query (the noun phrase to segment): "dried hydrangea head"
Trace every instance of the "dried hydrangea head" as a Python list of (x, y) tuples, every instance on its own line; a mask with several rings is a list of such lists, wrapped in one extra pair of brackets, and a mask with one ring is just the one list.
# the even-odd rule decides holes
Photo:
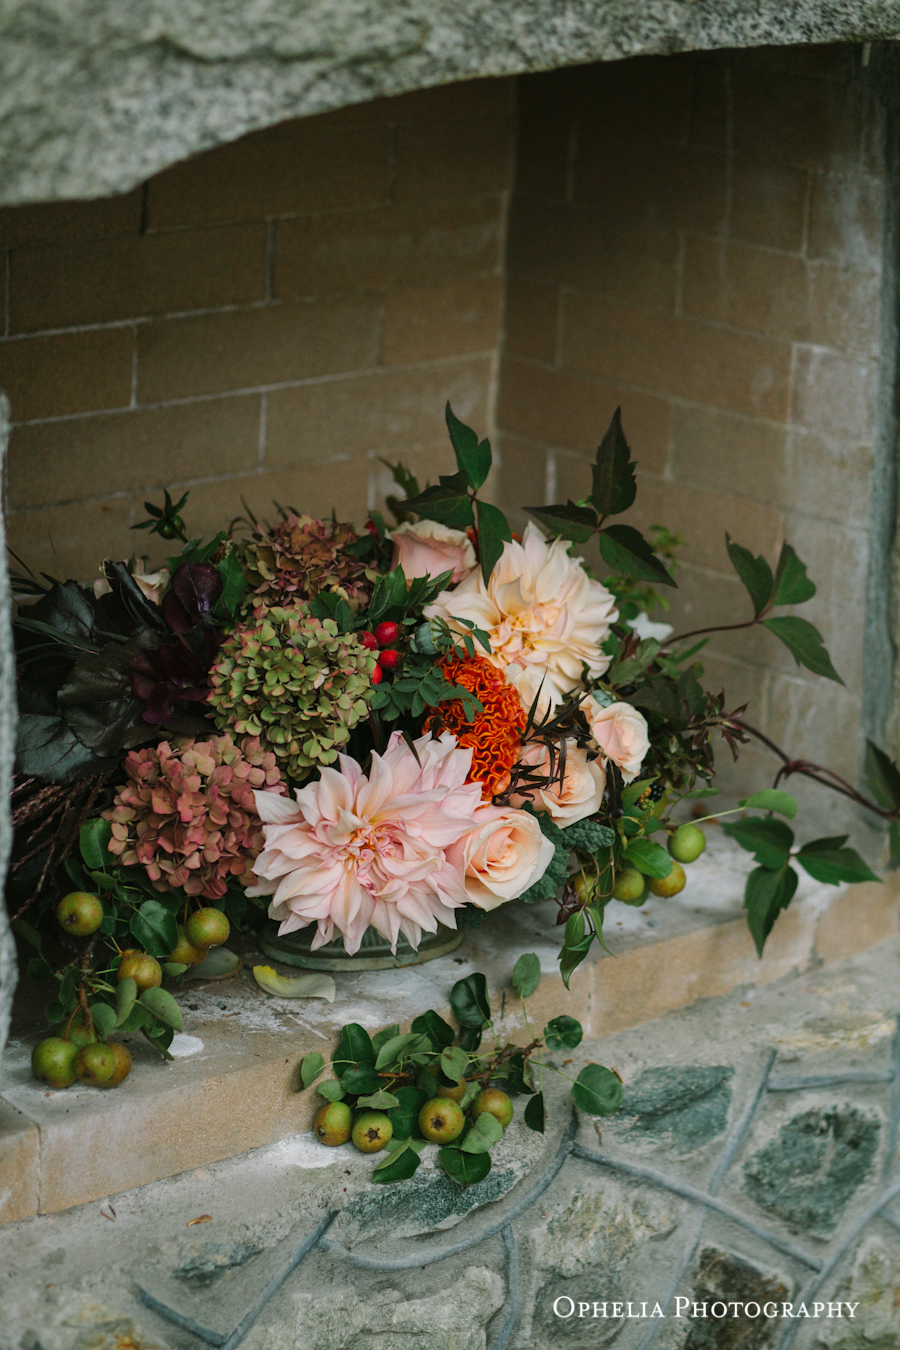
[(263, 833), (253, 794), (256, 789), (285, 794), (276, 756), (255, 737), (237, 744), (227, 733), (202, 741), (184, 737), (129, 752), (123, 765), (129, 778), (117, 791), (112, 808), (102, 814), (112, 825), (112, 838), (107, 848), (125, 865), (141, 865), (157, 891), (182, 888), (187, 894), (217, 900), (225, 895), (230, 877), (235, 877), (246, 887), (256, 882), (251, 866), (263, 846)]
[(322, 520), (291, 512), (267, 533), (255, 533), (253, 538), (239, 545), (241, 560), (247, 576), (252, 597), (265, 596), (268, 603), (284, 605), (310, 599), (323, 590), (336, 591), (356, 610), (369, 593), (374, 575), (370, 576), (363, 562), (346, 550), (360, 538), (349, 524)]
[(354, 634), (342, 634), (333, 620), (314, 618), (302, 604), (291, 608), (258, 604), (246, 621), (236, 627), (224, 643), (210, 673), (209, 701), (219, 727), (230, 728), (238, 735), (256, 736), (276, 754), (283, 773), (296, 781), (307, 777), (312, 767), (333, 763), (353, 728), (367, 714), (374, 688), (370, 679), (377, 661)]

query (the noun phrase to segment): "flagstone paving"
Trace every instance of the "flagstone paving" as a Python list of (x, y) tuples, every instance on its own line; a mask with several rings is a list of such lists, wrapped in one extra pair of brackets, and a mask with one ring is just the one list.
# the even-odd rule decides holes
[(900, 1343), (900, 1167), (897, 1156), (900, 1109), (900, 942), (890, 939), (866, 953), (759, 988), (747, 988), (583, 1044), (562, 1069), (570, 1075), (591, 1058), (615, 1067), (627, 1085), (623, 1108), (616, 1118), (596, 1121), (573, 1110), (564, 1081), (551, 1084), (548, 1134), (534, 1136), (516, 1119), (495, 1151), (493, 1172), (479, 1188), (460, 1193), (427, 1155), (414, 1179), (387, 1189), (369, 1182), (371, 1162), (347, 1148), (327, 1150), (305, 1133), (249, 1154), (68, 1211), (0, 1229), (0, 1345), (11, 1350), (235, 1350), (504, 1350), (615, 1346), (624, 1350), (895, 1350)]

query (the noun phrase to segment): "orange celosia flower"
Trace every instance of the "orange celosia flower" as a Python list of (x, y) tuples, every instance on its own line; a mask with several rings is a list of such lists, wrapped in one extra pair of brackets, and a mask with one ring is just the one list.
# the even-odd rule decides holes
[(482, 704), (484, 711), (468, 722), (464, 703), (460, 699), (443, 703), (425, 722), (425, 731), (449, 730), (456, 736), (460, 746), (474, 751), (468, 780), (482, 784), (482, 797), (488, 800), (508, 786), (512, 768), (519, 758), (526, 717), (517, 691), (507, 683), (503, 674), (486, 657), (446, 658), (440, 662), (440, 669), (446, 679), (471, 691)]

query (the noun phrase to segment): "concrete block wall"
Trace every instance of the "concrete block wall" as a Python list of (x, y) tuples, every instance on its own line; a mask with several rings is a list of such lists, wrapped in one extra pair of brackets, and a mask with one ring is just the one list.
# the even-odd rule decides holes
[[(794, 544), (820, 591), (802, 612), (821, 628), (845, 688), (811, 676), (767, 633), (717, 635), (702, 656), (709, 684), (725, 688), (732, 706), (750, 700), (748, 718), (799, 755), (826, 762), (855, 781), (859, 748), (867, 537), (878, 333), (883, 133), (881, 109), (861, 67), (861, 49), (836, 46), (647, 58), (549, 73), (520, 80), (518, 170), (509, 223), (506, 343), (498, 415), (504, 459), (503, 499), (563, 500), (586, 495), (596, 441), (618, 403), (638, 465), (639, 493), (631, 518), (641, 528), (663, 523), (689, 540), (670, 614), (678, 632), (750, 617), (748, 602), (726, 556), (724, 533), (774, 561), (784, 538)], [(772, 779), (773, 757), (749, 745), (732, 773), (729, 754), (721, 758), (725, 784), (763, 786)], [(848, 816), (838, 798), (798, 784), (819, 819), (839, 826)]]
[(501, 322), (503, 233), (514, 158), (513, 81), (495, 80), (449, 86), (280, 125), (174, 167), (122, 198), (0, 210), (0, 386), (9, 394), (13, 421), (6, 496), (11, 547), (36, 569), (89, 580), (100, 558), (147, 551), (156, 560), (166, 548), (128, 528), (144, 517), (143, 498), (191, 488), (186, 521), (193, 533), (213, 531), (240, 511), (242, 496), (256, 513), (273, 515), (272, 501), (362, 520), (391, 484), (378, 459), (403, 457), (424, 477), (454, 466), (441, 416), (446, 399), (483, 429), (491, 423)]

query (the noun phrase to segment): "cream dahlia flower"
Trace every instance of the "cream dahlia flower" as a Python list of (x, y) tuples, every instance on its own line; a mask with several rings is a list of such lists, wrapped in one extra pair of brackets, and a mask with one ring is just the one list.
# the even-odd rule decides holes
[(552, 706), (581, 684), (583, 663), (593, 679), (608, 669), (610, 658), (599, 649), (618, 616), (613, 595), (599, 582), (589, 578), (579, 560), (568, 557), (569, 542), (558, 538), (549, 544), (535, 525), (529, 522), (521, 543), (507, 542), (486, 586), (480, 570), (470, 574), (454, 590), (442, 592), (424, 612), (427, 617), (470, 619), (490, 636), (490, 659), (517, 686), (527, 671), (523, 684), (532, 689), (535, 672), (544, 677), (542, 691)]
[(296, 791), (296, 802), (263, 791), (255, 795), (264, 830), (265, 844), (253, 867), (259, 882), (248, 893), (271, 896), (270, 917), (280, 920), (280, 935), (317, 923), (314, 949), (331, 940), (336, 930), (343, 934), (346, 951), (355, 953), (368, 926), (375, 927), (395, 948), (401, 931), (415, 949), (423, 931), (435, 932), (439, 922), (455, 928), (454, 911), (468, 901), (463, 867), (448, 855), (452, 846), (470, 835), (481, 801), (481, 784), (466, 782), (473, 752), (459, 748), (455, 737), (447, 731), (435, 740), (427, 736), (415, 741), (415, 754), (399, 733), (393, 734), (383, 755), (373, 754), (371, 772), (367, 777), (354, 759), (340, 755), (340, 769), (324, 767), (319, 780)]

